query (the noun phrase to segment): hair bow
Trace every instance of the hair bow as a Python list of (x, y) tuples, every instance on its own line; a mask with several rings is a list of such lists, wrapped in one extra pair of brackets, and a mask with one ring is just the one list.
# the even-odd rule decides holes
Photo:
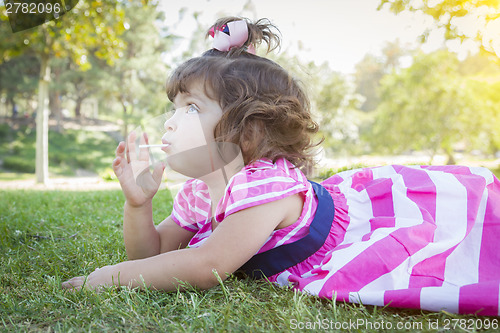
[[(240, 47), (247, 41), (248, 37), (248, 29), (246, 21), (241, 20), (230, 22), (220, 27), (212, 27), (209, 32), (209, 34), (213, 39), (213, 48), (225, 52), (229, 50), (234, 47)], [(247, 49), (247, 52), (255, 54), (255, 50), (251, 44)]]

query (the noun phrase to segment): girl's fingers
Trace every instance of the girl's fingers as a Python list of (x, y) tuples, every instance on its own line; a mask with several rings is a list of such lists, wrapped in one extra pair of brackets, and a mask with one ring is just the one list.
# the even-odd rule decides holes
[(120, 157), (124, 158), (125, 156), (125, 149), (126, 145), (124, 141), (121, 141), (118, 145), (116, 149), (115, 154), (116, 157)]
[(161, 182), (161, 181), (165, 167), (166, 166), (162, 163), (158, 163), (155, 167), (153, 171), (152, 177), (156, 184), (160, 184)]
[(123, 157), (118, 156), (113, 160), (112, 167), (114, 172), (117, 177), (120, 177), (123, 172), (123, 168), (122, 168), (121, 164), (124, 159)]
[(129, 135), (128, 137), (127, 144), (127, 160), (130, 164), (130, 161), (136, 160), (135, 144), (136, 134), (133, 130)]
[[(139, 148), (139, 160), (144, 161), (148, 161), (149, 159), (149, 148)], [(149, 144), (148, 138), (146, 133), (143, 133), (143, 134), (140, 139), (140, 145), (145, 145)]]
[(62, 283), (62, 288), (66, 289), (75, 290), (81, 289), (85, 280), (84, 277), (80, 277), (82, 276), (78, 277), (75, 277), (67, 281)]
[(116, 176), (118, 177), (123, 173), (123, 169), (122, 162), (126, 159), (125, 154), (125, 148), (126, 146), (124, 141), (120, 142), (116, 150), (115, 154), (116, 158), (113, 160), (112, 165), (113, 170)]

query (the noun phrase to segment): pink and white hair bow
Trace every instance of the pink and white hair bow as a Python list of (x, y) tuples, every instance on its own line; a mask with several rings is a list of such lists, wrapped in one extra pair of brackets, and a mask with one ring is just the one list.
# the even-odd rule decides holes
[[(223, 52), (227, 52), (234, 47), (240, 47), (244, 45), (248, 38), (248, 29), (246, 21), (242, 20), (229, 22), (225, 25), (216, 28), (212, 27), (208, 34), (213, 37), (213, 48)], [(247, 52), (255, 54), (255, 50), (251, 44), (247, 50)]]

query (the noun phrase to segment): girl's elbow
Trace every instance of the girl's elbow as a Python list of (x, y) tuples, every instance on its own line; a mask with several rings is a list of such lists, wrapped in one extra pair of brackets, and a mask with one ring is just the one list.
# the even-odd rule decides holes
[(218, 285), (222, 282), (226, 280), (228, 276), (232, 274), (232, 272), (227, 272), (227, 270), (219, 266), (207, 264), (208, 265), (204, 265), (202, 274), (200, 274), (201, 279), (198, 281), (197, 286), (202, 289), (209, 289), (214, 287)]
[(226, 280), (230, 275), (236, 271), (238, 267), (233, 267), (236, 263), (226, 260), (226, 259), (214, 254), (214, 252), (207, 249), (203, 249), (201, 248), (192, 249), (196, 258), (196, 263), (192, 266), (196, 268), (196, 284), (198, 288), (209, 289), (220, 284), (222, 282)]

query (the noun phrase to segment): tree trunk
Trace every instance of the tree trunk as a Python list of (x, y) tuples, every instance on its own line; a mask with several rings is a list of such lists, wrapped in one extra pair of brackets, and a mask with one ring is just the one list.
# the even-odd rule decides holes
[(12, 114), (12, 118), (17, 118), (18, 116), (18, 111), (14, 98), (11, 96), (10, 95), (7, 99), (9, 103), (11, 106)]
[(455, 159), (453, 155), (453, 152), (447, 150), (447, 160), (446, 164), (449, 165), (455, 165), (456, 163)]
[(50, 77), (50, 68), (48, 64), (49, 57), (48, 54), (43, 54), (40, 58), (41, 62), (39, 83), (38, 90), (38, 107), (36, 119), (36, 175), (37, 183), (48, 184), (48, 117), (49, 113), (48, 104), (49, 100), (48, 96), (48, 92)]
[[(62, 111), (61, 98), (61, 94), (60, 87), (56, 86), (53, 93), (48, 95), (53, 99), (48, 103), (52, 102), (52, 105), (50, 109), (51, 113), (55, 114), (56, 122), (56, 132), (61, 133), (62, 129), (62, 117), (63, 119)], [(61, 74), (61, 70), (60, 66), (56, 66), (53, 72), (55, 82), (59, 82), (59, 79)]]
[(82, 115), (81, 114), (81, 109), (82, 103), (84, 99), (85, 98), (79, 97), (76, 100), (75, 111), (74, 109), (75, 114), (75, 118), (76, 118), (80, 119)]
[(60, 94), (59, 90), (56, 90), (51, 93), (49, 91), (49, 107), (51, 115), (51, 116), (55, 117), (56, 121), (56, 126), (55, 130), (58, 134), (62, 132), (62, 109), (60, 99)]

